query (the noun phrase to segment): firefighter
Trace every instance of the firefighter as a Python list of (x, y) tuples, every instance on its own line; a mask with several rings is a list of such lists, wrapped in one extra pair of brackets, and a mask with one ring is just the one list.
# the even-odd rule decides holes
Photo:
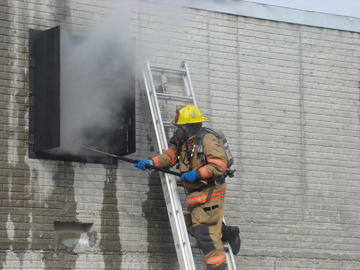
[(188, 105), (180, 107), (176, 110), (176, 114), (173, 124), (176, 128), (174, 135), (170, 140), (170, 147), (162, 154), (155, 156), (150, 160), (136, 159), (136, 167), (146, 171), (146, 163), (161, 168), (166, 168), (177, 165), (181, 174), (180, 181), (182, 181), (187, 193), (186, 203), (190, 214), (185, 216), (186, 225), (189, 233), (197, 239), (198, 244), (204, 255), (204, 261), (208, 269), (217, 270), (222, 270), (226, 269), (226, 257), (223, 246), (222, 240), (228, 241), (232, 248), (234, 255), (238, 253), (240, 247), (239, 228), (232, 226), (226, 226), (222, 223), (224, 211), (224, 201), (226, 185), (224, 176), (227, 168), (226, 157), (221, 144), (214, 134), (208, 133), (204, 135), (202, 143), (203, 147), (203, 154), (198, 154), (198, 147), (196, 144), (196, 138), (200, 131), (203, 122), (208, 120), (195, 105)]

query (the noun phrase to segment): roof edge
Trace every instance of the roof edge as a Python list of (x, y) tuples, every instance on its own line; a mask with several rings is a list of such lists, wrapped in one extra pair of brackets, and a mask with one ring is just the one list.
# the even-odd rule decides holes
[(171, 0), (173, 1), (165, 0), (147, 0), (147, 1), (171, 5), (181, 6), (224, 13), (269, 20), (297, 24), (332, 29), (355, 32), (360, 32), (360, 18), (319, 12), (301, 10), (292, 8), (282, 7), (240, 0)]

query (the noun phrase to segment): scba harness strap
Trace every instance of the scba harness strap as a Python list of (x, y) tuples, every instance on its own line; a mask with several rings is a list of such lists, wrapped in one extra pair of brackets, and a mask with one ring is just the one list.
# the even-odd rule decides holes
[[(231, 166), (233, 162), (233, 158), (230, 151), (224, 134), (211, 129), (202, 127), (199, 132), (196, 139), (197, 151), (198, 158), (205, 164), (212, 163), (216, 164), (223, 168), (225, 172), (224, 175), (214, 180), (216, 184), (220, 184), (224, 183), (226, 177), (230, 177), (230, 178), (234, 177), (235, 170), (230, 169)], [(227, 164), (224, 164), (223, 161), (215, 159), (211, 159), (207, 160), (204, 151), (203, 139), (204, 137), (207, 133), (210, 133), (214, 135), (219, 139), (223, 147), (224, 152), (227, 160)]]

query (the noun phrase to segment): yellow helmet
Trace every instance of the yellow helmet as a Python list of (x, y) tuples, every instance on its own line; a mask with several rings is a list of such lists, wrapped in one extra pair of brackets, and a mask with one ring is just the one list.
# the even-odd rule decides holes
[(208, 118), (202, 115), (200, 111), (196, 106), (192, 105), (184, 105), (186, 106), (182, 106), (176, 110), (176, 115), (174, 120), (172, 123), (175, 125), (179, 125), (195, 123), (200, 123), (205, 122), (203, 121), (209, 122)]

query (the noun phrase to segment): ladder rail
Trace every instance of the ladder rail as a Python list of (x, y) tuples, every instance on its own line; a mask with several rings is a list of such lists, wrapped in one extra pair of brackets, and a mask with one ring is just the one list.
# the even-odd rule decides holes
[(229, 244), (225, 242), (224, 247), (226, 257), (228, 270), (237, 270), (234, 256), (231, 248)]
[[(151, 106), (149, 106), (151, 113), (153, 123), (154, 122), (158, 121), (157, 120), (155, 117), (155, 115), (154, 108)], [(154, 128), (156, 140), (157, 140), (158, 145), (161, 145), (161, 142), (159, 138), (160, 137), (159, 134), (158, 130)], [(151, 91), (147, 88), (149, 88), (148, 84), (146, 83), (145, 84), (146, 92), (148, 93)], [(147, 96), (149, 104), (151, 104), (151, 98), (148, 94)], [(143, 74), (143, 77), (144, 81), (147, 82), (146, 76), (144, 72)]]
[(192, 84), (189, 70), (187, 65), (185, 61), (184, 60), (181, 64), (181, 66), (184, 70), (185, 68), (185, 73), (183, 76), (185, 88), (187, 92), (187, 96), (191, 96), (193, 100), (193, 105), (197, 107), (197, 103), (196, 100), (195, 95)]
[[(160, 173), (160, 176), (169, 217), (171, 228), (172, 226), (172, 232), (175, 242), (175, 246), (180, 267), (183, 270), (196, 270), (188, 236), (186, 229), (186, 226), (179, 197), (176, 189), (177, 187), (175, 177), (168, 174)], [(157, 149), (161, 154), (167, 147), (166, 136), (159, 105), (157, 99), (155, 87), (149, 62), (147, 60), (146, 67), (147, 75), (143, 72), (143, 76), (146, 91), (155, 131), (157, 143)]]
[[(162, 123), (162, 117), (160, 112), (160, 108), (158, 102), (154, 83), (151, 70), (149, 61), (147, 59), (146, 61), (146, 65), (148, 73), (152, 91), (150, 92), (151, 91), (147, 92), (150, 93), (149, 101), (150, 103), (151, 95), (152, 94), (153, 99), (151, 104), (155, 104), (157, 119), (155, 119), (155, 123), (159, 124), (160, 126), (160, 130), (157, 137), (158, 138), (159, 148), (160, 153), (161, 153), (166, 149), (168, 148), (168, 144), (166, 140), (166, 137), (165, 130)], [(156, 115), (154, 111), (152, 111), (152, 115)], [(160, 135), (159, 133), (161, 133), (161, 137)], [(149, 90), (151, 89), (146, 89)]]
[(188, 237), (186, 226), (182, 209), (182, 206), (176, 189), (177, 189), (176, 181), (175, 177), (168, 174), (161, 173), (164, 175), (164, 182), (168, 184), (167, 186), (169, 190), (170, 200), (172, 202), (172, 209), (174, 217), (177, 220), (171, 225), (176, 227), (176, 231), (180, 234), (179, 238), (175, 244), (176, 245), (176, 249), (180, 249), (179, 253), (185, 257), (183, 260), (179, 260), (180, 269), (189, 270), (196, 270), (195, 265), (191, 248), (190, 241)]

